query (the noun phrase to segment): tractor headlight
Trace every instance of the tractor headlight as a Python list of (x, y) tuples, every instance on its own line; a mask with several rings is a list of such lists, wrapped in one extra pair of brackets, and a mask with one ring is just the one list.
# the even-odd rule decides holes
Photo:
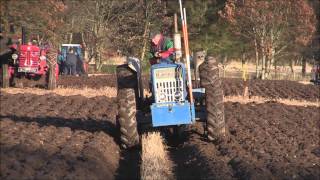
[(46, 61), (46, 57), (42, 55), (41, 57), (40, 55), (40, 60), (44, 61), (45, 59)]
[(166, 99), (166, 94), (164, 93), (160, 93), (159, 97), (161, 101), (167, 100)]
[(182, 96), (182, 93), (178, 91), (177, 91), (174, 96), (176, 101), (180, 100)]
[(16, 54), (12, 54), (12, 59), (14, 60), (18, 59), (18, 55)]

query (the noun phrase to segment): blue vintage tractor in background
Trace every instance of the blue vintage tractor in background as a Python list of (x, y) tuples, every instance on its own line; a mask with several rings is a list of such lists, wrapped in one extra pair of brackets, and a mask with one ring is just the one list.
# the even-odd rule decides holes
[(63, 64), (66, 60), (67, 55), (70, 49), (72, 48), (75, 52), (78, 58), (77, 67), (77, 74), (83, 75), (87, 75), (88, 71), (88, 63), (85, 61), (84, 56), (84, 50), (81, 44), (62, 44), (60, 48), (60, 52), (61, 51), (59, 55), (61, 58), (58, 62), (59, 65), (61, 70), (59, 74), (62, 74), (64, 68), (64, 64)]
[(219, 141), (223, 139), (226, 133), (224, 116), (223, 93), (219, 76), (219, 70), (214, 58), (207, 57), (205, 61), (194, 61), (195, 75), (198, 73), (200, 77), (195, 79), (193, 83), (198, 84), (196, 88), (192, 90), (193, 96), (192, 102), (190, 102), (189, 85), (187, 82), (186, 68), (184, 64), (179, 62), (173, 63), (160, 63), (151, 66), (151, 76), (149, 84), (151, 96), (144, 98), (140, 65), (139, 60), (135, 58), (128, 58), (127, 63), (117, 67), (117, 72), (118, 92), (117, 96), (118, 100), (118, 116), (117, 120), (120, 130), (122, 147), (127, 148), (132, 147), (139, 144), (139, 133), (141, 133), (141, 126), (146, 125), (153, 128), (173, 128), (178, 129), (186, 125), (192, 125), (197, 121), (204, 122), (205, 134), (209, 141)]
[(78, 56), (82, 59), (83, 59), (83, 55), (82, 48), (80, 44), (62, 44), (61, 47), (61, 54), (64, 59), (66, 59), (67, 54), (70, 48), (73, 48), (77, 56)]

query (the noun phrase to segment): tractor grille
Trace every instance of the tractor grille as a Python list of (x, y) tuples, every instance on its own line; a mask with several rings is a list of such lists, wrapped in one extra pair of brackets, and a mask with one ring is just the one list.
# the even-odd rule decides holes
[(28, 51), (21, 54), (20, 53), (19, 60), (19, 65), (20, 67), (27, 66), (38, 66), (39, 61), (39, 57), (40, 53), (38, 52), (32, 52)]
[(155, 72), (154, 77), (155, 99), (156, 103), (175, 102), (179, 102), (184, 101), (184, 90), (183, 92), (184, 87), (182, 72), (176, 72), (176, 68), (162, 68), (160, 69), (156, 69)]

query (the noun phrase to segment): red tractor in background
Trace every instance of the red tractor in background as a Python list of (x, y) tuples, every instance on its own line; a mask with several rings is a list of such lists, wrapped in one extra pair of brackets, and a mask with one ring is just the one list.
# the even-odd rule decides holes
[(15, 44), (10, 46), (10, 50), (7, 50), (5, 54), (2, 53), (1, 61), (1, 73), (2, 87), (6, 88), (10, 86), (23, 87), (26, 83), (31, 81), (38, 86), (46, 87), (51, 90), (55, 89), (59, 71), (58, 66), (56, 62), (56, 52), (50, 53), (49, 48), (42, 48), (35, 44), (30, 43), (26, 44), (25, 30), (22, 27), (22, 42), (20, 46)]

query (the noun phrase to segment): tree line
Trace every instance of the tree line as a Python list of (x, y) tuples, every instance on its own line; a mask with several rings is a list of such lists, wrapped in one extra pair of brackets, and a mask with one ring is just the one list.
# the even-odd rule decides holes
[[(319, 1), (313, 0), (214, 0), (185, 0), (189, 29), (190, 42), (192, 51), (204, 50), (217, 57), (221, 63), (226, 64), (232, 59), (237, 59), (243, 62), (252, 61), (256, 64), (256, 78), (268, 78), (271, 68), (298, 63), (302, 65), (302, 73), (305, 73), (305, 64), (319, 58)], [(54, 46), (58, 47), (63, 43), (82, 43), (86, 50), (86, 59), (95, 61), (98, 65), (97, 69), (101, 68), (102, 62), (108, 53), (119, 51), (126, 55), (135, 56), (144, 59), (148, 44), (148, 36), (151, 31), (159, 30), (170, 36), (173, 30), (173, 13), (179, 13), (179, 1), (159, 0), (30, 0), (1, 0), (1, 26), (10, 34), (9, 30), (11, 26), (19, 27), (24, 25), (29, 31), (31, 36), (35, 37), (39, 41), (49, 41)]]

